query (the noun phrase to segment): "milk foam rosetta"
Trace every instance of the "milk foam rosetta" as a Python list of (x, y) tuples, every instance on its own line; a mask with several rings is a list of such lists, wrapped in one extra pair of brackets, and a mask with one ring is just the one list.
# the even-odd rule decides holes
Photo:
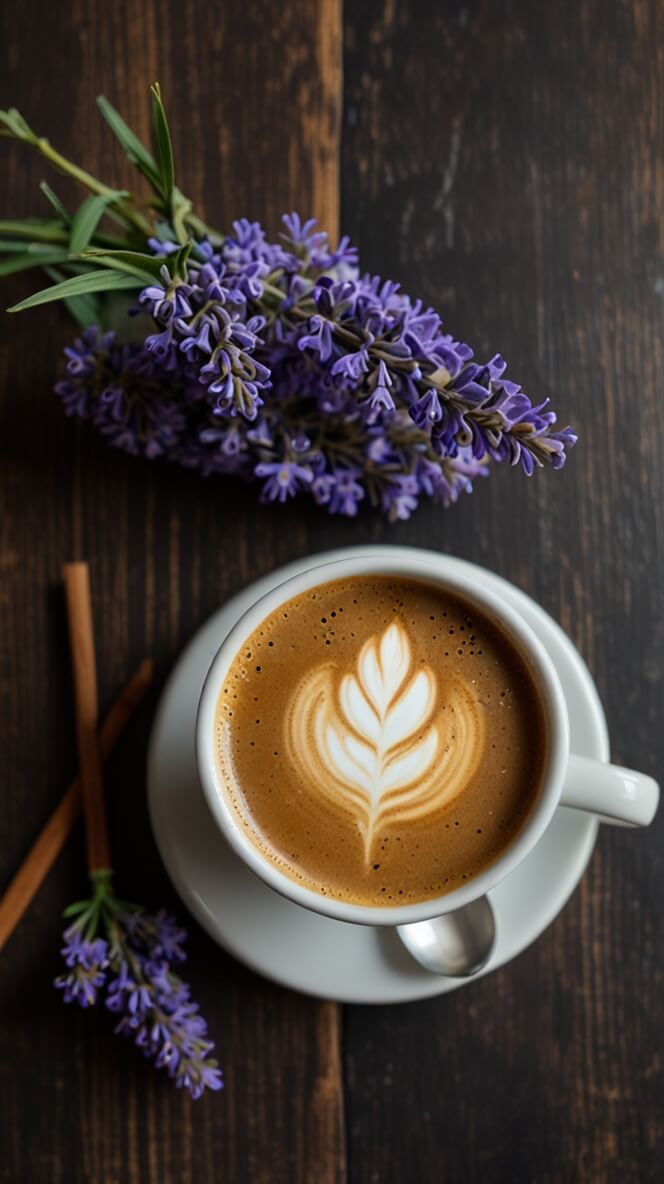
[(369, 864), (376, 840), (390, 820), (423, 822), (432, 811), (439, 810), (465, 788), (484, 751), (484, 724), (470, 690), (459, 678), (447, 677), (445, 687), (427, 665), (414, 666), (410, 642), (404, 624), (396, 618), (383, 632), (364, 643), (350, 672), (340, 674), (334, 663), (323, 664), (304, 676), (292, 697), (285, 723), (285, 735), (292, 762), (300, 768), (310, 790), (345, 808), (355, 820), (362, 836), (365, 860)]
[(537, 793), (546, 744), (541, 704), (527, 667), (506, 637), (482, 614), (445, 589), (406, 577), (361, 576), (328, 582), (291, 599), (268, 615), (237, 651), (219, 695), (215, 724), (220, 787), (249, 839), (266, 859), (286, 875), (318, 893), (361, 904), (382, 905), (404, 904), (443, 895), (494, 861), (517, 834)]

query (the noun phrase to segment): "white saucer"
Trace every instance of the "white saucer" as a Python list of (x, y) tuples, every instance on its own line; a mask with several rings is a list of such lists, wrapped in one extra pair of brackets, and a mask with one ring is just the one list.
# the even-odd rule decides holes
[[(194, 726), (199, 695), (213, 655), (236, 620), (256, 598), (301, 569), (356, 553), (413, 554), (413, 548), (383, 547), (347, 548), (296, 561), (257, 581), (223, 606), (202, 626), (180, 658), (163, 693), (152, 732), (148, 763), (148, 796), (153, 829), (160, 853), (177, 891), (194, 916), (221, 946), (254, 970), (279, 983), (314, 996), (354, 1003), (393, 1003), (429, 997), (455, 989), (467, 980), (442, 979), (425, 972), (410, 959), (393, 931), (343, 923), (308, 912), (269, 889), (244, 866), (226, 844), (210, 815), (199, 785), (194, 756)], [(498, 924), (497, 946), (485, 974), (515, 957), (542, 933), (567, 902), (585, 869), (594, 846), (598, 825), (594, 817), (560, 807), (544, 836), (518, 869), (490, 893)], [(567, 699), (574, 752), (608, 761), (608, 738), (603, 711), (593, 682), (583, 660), (561, 629), (536, 603), (512, 585), (484, 569), (448, 556), (418, 549), (414, 552), (442, 570), (463, 572), (499, 589), (534, 629), (554, 661)]]

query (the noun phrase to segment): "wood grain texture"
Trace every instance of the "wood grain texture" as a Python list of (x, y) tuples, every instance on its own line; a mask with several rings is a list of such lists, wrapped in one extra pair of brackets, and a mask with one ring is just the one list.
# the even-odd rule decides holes
[[(55, 360), (72, 326), (52, 311), (0, 325), (0, 686), (3, 793), (0, 884), (3, 888), (76, 767), (66, 624), (60, 584), (60, 563), (73, 556), (89, 559), (92, 578), (100, 705), (104, 707), (143, 655), (153, 654), (160, 685), (184, 643), (210, 612), (248, 580), (312, 546), (308, 523), (258, 510), (253, 495), (158, 466), (135, 464), (65, 418), (50, 391)], [(192, 924), (189, 975), (226, 1069), (227, 1091), (192, 1104), (112, 1034), (112, 1023), (63, 1006), (50, 983), (58, 968), (59, 913), (85, 887), (82, 837), (79, 833), (53, 870), (3, 955), (0, 983), (0, 1181), (101, 1184), (183, 1184), (205, 1180), (337, 1184), (344, 1176), (343, 1109), (338, 1008), (278, 990), (238, 966)], [(222, 226), (238, 216), (261, 217), (274, 233), (284, 210), (315, 210), (334, 233), (337, 214), (340, 109), (340, 4), (334, 2), (190, 4), (73, 1), (57, 11), (41, 0), (28, 10), (4, 11), (0, 50), (1, 105), (15, 104), (54, 144), (123, 185), (131, 173), (95, 111), (94, 96), (103, 91), (144, 137), (149, 133), (148, 83), (159, 78), (172, 116), (177, 166), (191, 196)], [(107, 766), (117, 883), (133, 898), (183, 911), (163, 872), (150, 832), (144, 798), (144, 759), (155, 694)], [(38, 184), (44, 167), (20, 147), (3, 142), (2, 216), (41, 212)], [(30, 291), (30, 277), (3, 295)], [(56, 189), (68, 198), (68, 185), (50, 177)]]
[[(563, 474), (539, 473), (530, 482), (503, 471), (447, 516), (427, 510), (392, 536), (484, 562), (536, 596), (564, 625), (590, 664), (606, 707), (615, 759), (663, 776), (664, 745), (661, 726), (664, 649), (662, 529), (664, 412), (661, 390), (664, 270), (662, 255), (664, 10), (657, 2), (603, 4), (600, 0), (568, 0), (548, 6), (514, 2), (376, 3), (346, 4), (342, 223), (359, 243), (365, 266), (389, 274), (445, 311), (448, 327), (486, 356), (499, 348), (528, 392), (551, 396), (563, 419), (578, 426), (580, 442)], [(350, 1010), (345, 1025), (350, 1180), (355, 1184), (417, 1182), (640, 1182), (660, 1179), (664, 1154), (662, 842), (663, 816), (648, 833), (603, 830), (590, 869), (566, 910), (539, 942), (513, 965), (441, 1001), (395, 1008)]]
[[(0, 326), (0, 739), (4, 786), (0, 882), (3, 886), (76, 767), (64, 611), (57, 585), (63, 558), (83, 555), (91, 561), (101, 702), (104, 706), (145, 652), (155, 655), (160, 685), (186, 639), (216, 606), (249, 580), (298, 555), (350, 542), (405, 542), (450, 551), (485, 564), (534, 594), (565, 626), (590, 664), (605, 702), (616, 760), (662, 774), (663, 575), (664, 407), (660, 396), (663, 329), (662, 10), (658, 0), (563, 0), (555, 5), (479, 0), (345, 0), (341, 220), (360, 245), (365, 266), (395, 277), (443, 309), (450, 328), (485, 354), (499, 348), (528, 392), (551, 394), (561, 415), (579, 426), (580, 445), (561, 475), (499, 472), (449, 514), (430, 506), (394, 529), (370, 514), (353, 523), (328, 519), (314, 508), (257, 506), (252, 493), (112, 453), (92, 432), (66, 421), (48, 391), (67, 325), (46, 308)], [(391, 1008), (346, 1008), (341, 1049), (338, 1010), (274, 988), (238, 966), (197, 930), (191, 936), (191, 977), (227, 1070), (226, 1093), (189, 1105), (91, 1016), (65, 1010), (48, 983), (56, 970), (55, 917), (82, 887), (82, 841), (71, 842), (3, 956), (0, 984), (0, 1182), (186, 1184), (190, 1181), (403, 1183), (638, 1184), (659, 1179), (664, 1148), (662, 818), (648, 834), (603, 831), (589, 872), (564, 913), (536, 945), (511, 966), (443, 1000)], [(39, 2), (2, 17), (3, 95), (67, 151), (86, 145), (84, 163), (126, 183), (126, 164), (95, 116), (93, 97), (103, 90), (144, 136), (148, 132), (147, 82), (159, 77), (173, 115), (176, 160), (191, 196), (220, 224), (245, 213), (275, 229), (282, 209), (316, 209), (330, 230), (336, 225), (341, 63), (339, 2), (224, 4), (74, 0), (66, 7)], [(118, 880), (147, 902), (177, 904), (154, 850), (143, 799), (144, 753), (152, 713), (147, 705), (108, 766)], [(2, 213), (34, 211), (41, 166), (18, 147), (3, 144)], [(21, 277), (7, 295), (28, 293), (30, 281)]]

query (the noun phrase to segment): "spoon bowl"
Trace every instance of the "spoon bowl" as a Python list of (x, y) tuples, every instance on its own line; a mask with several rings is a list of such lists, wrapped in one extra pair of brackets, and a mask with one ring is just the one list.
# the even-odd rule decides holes
[(482, 897), (461, 908), (433, 919), (397, 926), (397, 932), (403, 944), (414, 959), (425, 969), (431, 973), (447, 977), (470, 977), (476, 974), (487, 964), (495, 946), (496, 934), (495, 916), (487, 897)]

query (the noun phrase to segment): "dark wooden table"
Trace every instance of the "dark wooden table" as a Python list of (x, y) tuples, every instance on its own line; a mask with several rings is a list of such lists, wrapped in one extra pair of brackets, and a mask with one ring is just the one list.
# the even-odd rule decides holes
[[(125, 163), (94, 112), (94, 95), (103, 90), (144, 136), (148, 134), (147, 84), (159, 77), (167, 96), (180, 171), (189, 192), (218, 224), (245, 213), (276, 229), (280, 213), (295, 207), (353, 235), (366, 267), (395, 277), (442, 309), (450, 327), (484, 354), (500, 348), (529, 392), (552, 395), (562, 417), (578, 426), (580, 443), (562, 475), (498, 472), (452, 512), (426, 506), (410, 523), (393, 527), (368, 514), (352, 523), (312, 509), (259, 507), (252, 492), (125, 457), (64, 416), (50, 389), (58, 354), (69, 330), (63, 315), (49, 308), (1, 322), (0, 703), (2, 762), (1, 889), (71, 776), (76, 763), (60, 566), (67, 557), (91, 560), (102, 703), (106, 704), (145, 653), (156, 657), (159, 684), (108, 769), (117, 872), (135, 898), (179, 907), (151, 839), (143, 790), (146, 743), (158, 693), (183, 645), (213, 609), (254, 577), (313, 550), (361, 541), (424, 544), (483, 563), (529, 591), (561, 622), (588, 661), (606, 706), (615, 759), (661, 775), (663, 764), (664, 575), (663, 240), (664, 8), (655, 0), (562, 0), (555, 4), (360, 0), (274, 3), (73, 0), (65, 5), (5, 5), (1, 45), (2, 105), (16, 104), (39, 130), (91, 168), (127, 182)], [(664, 1145), (663, 816), (647, 834), (604, 830), (582, 885), (548, 932), (513, 964), (453, 995), (414, 1005), (341, 1008), (277, 988), (243, 969), (192, 924), (190, 974), (226, 1066), (227, 1090), (192, 1105), (114, 1036), (105, 1019), (63, 1007), (54, 990), (61, 908), (84, 886), (81, 833), (76, 833), (2, 956), (0, 1015), (0, 1179), (4, 1182), (335, 1184), (634, 1182), (661, 1180)], [(2, 144), (2, 215), (40, 211), (41, 164), (19, 146)], [(4, 284), (3, 305), (31, 290), (29, 278)]]

